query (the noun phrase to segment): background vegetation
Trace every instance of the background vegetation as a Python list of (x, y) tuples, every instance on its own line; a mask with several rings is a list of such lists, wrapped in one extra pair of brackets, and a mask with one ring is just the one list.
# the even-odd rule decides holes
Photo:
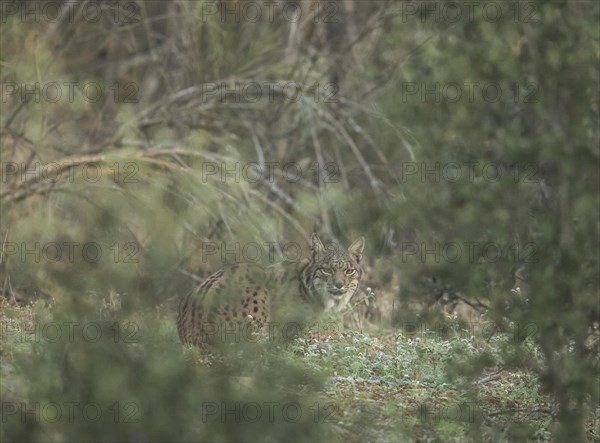
[[(272, 9), (261, 2), (149, 1), (118, 2), (2, 1), (0, 41), (1, 269), (2, 311), (2, 440), (48, 441), (147, 440), (259, 440), (508, 440), (598, 441), (600, 412), (598, 383), (599, 273), (599, 7), (596, 2), (413, 2), (332, 0), (276, 2)], [(344, 324), (287, 343), (268, 339), (214, 358), (179, 345), (174, 324), (176, 300), (198, 280), (226, 262), (254, 259), (268, 265), (291, 258), (289, 245), (304, 245), (312, 230), (345, 244), (364, 234), (366, 282)], [(222, 411), (257, 403), (265, 413), (274, 403), (275, 419), (245, 409), (223, 416)], [(259, 245), (260, 257), (249, 257), (248, 245)], [(75, 419), (66, 418), (72, 404)]]

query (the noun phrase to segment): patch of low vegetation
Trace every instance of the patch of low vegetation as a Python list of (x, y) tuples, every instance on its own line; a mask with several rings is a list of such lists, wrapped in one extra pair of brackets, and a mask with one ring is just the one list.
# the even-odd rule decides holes
[[(531, 371), (504, 369), (501, 348), (515, 338), (503, 333), (484, 337), (459, 328), (439, 330), (369, 332), (350, 329), (329, 321), (320, 329), (316, 326), (290, 343), (272, 342), (265, 336), (248, 345), (206, 350), (179, 344), (171, 310), (165, 306), (123, 318), (113, 314), (88, 318), (86, 323), (75, 320), (70, 332), (64, 309), (39, 303), (21, 308), (2, 301), (2, 386), (3, 440), (46, 437), (48, 442), (81, 439), (117, 439), (137, 436), (152, 440), (202, 439), (251, 441), (259, 437), (271, 442), (279, 439), (343, 441), (550, 441), (556, 419), (556, 406)], [(473, 383), (471, 375), (457, 376), (456, 367), (478, 358), (486, 362), (485, 368)], [(598, 410), (588, 413), (589, 439), (598, 439)], [(527, 351), (537, 356), (536, 363), (544, 366), (543, 358), (530, 338), (522, 342)], [(79, 414), (92, 414), (92, 409), (105, 412), (90, 428)], [(102, 330), (106, 337), (97, 339), (97, 330)], [(167, 415), (174, 423), (162, 425)], [(71, 406), (72, 420), (66, 414)]]

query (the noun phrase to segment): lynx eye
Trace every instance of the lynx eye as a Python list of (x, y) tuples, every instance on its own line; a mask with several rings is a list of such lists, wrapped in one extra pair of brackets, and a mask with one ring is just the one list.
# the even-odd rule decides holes
[(348, 276), (352, 276), (356, 274), (356, 270), (354, 269), (349, 269), (345, 271), (345, 275)]
[(327, 276), (332, 275), (332, 270), (330, 269), (326, 269), (322, 268), (318, 270), (322, 273), (322, 274)]

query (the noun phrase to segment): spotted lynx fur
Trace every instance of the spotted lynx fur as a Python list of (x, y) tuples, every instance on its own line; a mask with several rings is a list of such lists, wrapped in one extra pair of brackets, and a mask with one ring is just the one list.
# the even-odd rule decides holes
[[(282, 290), (282, 285), (273, 289), (272, 281), (277, 279), (258, 266), (241, 264), (221, 269), (210, 276), (182, 299), (179, 305), (177, 324), (179, 336), (182, 342), (202, 346), (215, 340), (223, 330), (233, 331), (241, 326), (251, 325), (257, 328), (263, 327), (270, 319), (271, 296), (274, 290)], [(315, 233), (311, 238), (311, 256), (301, 262), (294, 276), (296, 289), (289, 292), (289, 297), (295, 297), (290, 302), (310, 307), (313, 313), (328, 311), (338, 312), (343, 310), (357, 290), (363, 273), (360, 263), (364, 246), (364, 238), (357, 240), (347, 250), (331, 245), (325, 246)], [(288, 297), (288, 293), (276, 295)]]

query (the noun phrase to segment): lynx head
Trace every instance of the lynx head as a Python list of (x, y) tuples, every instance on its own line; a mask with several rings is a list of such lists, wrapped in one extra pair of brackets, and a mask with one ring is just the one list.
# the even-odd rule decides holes
[(311, 238), (312, 256), (308, 263), (301, 269), (300, 282), (303, 295), (309, 302), (319, 304), (327, 311), (340, 311), (344, 309), (358, 288), (363, 271), (359, 264), (361, 260), (364, 247), (364, 237), (357, 240), (346, 250), (334, 244), (324, 245), (315, 233)]

